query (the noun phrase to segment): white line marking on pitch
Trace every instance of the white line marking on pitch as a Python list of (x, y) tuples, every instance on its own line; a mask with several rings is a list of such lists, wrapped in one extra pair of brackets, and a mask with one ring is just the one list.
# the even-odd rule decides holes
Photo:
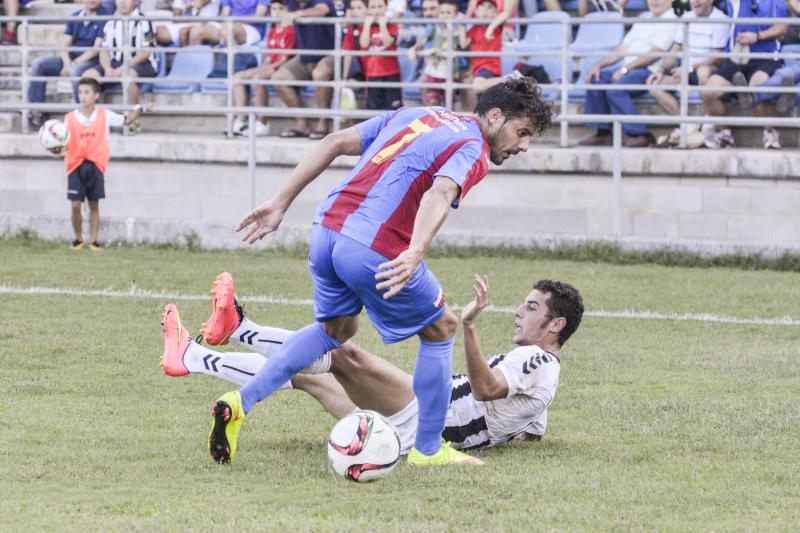
[[(108, 289), (92, 290), (49, 287), (34, 287), (22, 288), (0, 285), (0, 294), (39, 295), (53, 295), (83, 297), (97, 297), (143, 299), (153, 299), (166, 301), (195, 301), (210, 300), (210, 294), (188, 294), (146, 290), (133, 286), (128, 291), (121, 291)], [(800, 320), (789, 317), (773, 318), (740, 318), (714, 314), (670, 313), (625, 310), (621, 311), (596, 310), (584, 312), (587, 317), (656, 320), (688, 321), (750, 325), (800, 326)], [(313, 299), (293, 299), (259, 295), (251, 295), (238, 298), (242, 303), (257, 303), (279, 305), (313, 306)], [(486, 308), (486, 312), (503, 313), (514, 313), (515, 307), (500, 307), (491, 305)], [(451, 309), (459, 310), (462, 306), (450, 305)]]

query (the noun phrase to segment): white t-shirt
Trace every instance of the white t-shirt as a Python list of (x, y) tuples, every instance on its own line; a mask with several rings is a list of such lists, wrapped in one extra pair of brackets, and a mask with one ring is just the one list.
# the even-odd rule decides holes
[[(689, 64), (692, 66), (707, 59), (706, 55), (713, 50), (724, 49), (727, 44), (730, 30), (728, 25), (724, 24), (700, 22), (691, 22), (688, 26), (689, 36)], [(694, 11), (689, 11), (683, 14), (682, 19), (703, 21), (709, 19), (728, 19), (727, 15), (715, 7), (707, 18), (698, 19)], [(675, 37), (674, 42), (683, 46), (683, 29), (679, 25)]]
[[(675, 35), (679, 25), (671, 23), (664, 24), (650, 23), (635, 23), (624, 37), (622, 44), (627, 46), (627, 52), (633, 54), (641, 54), (649, 52), (654, 48), (666, 51), (670, 48), (675, 39)], [(670, 9), (657, 18), (662, 20), (676, 18), (674, 11)], [(643, 56), (633, 55), (627, 55), (622, 62), (624, 66)], [(647, 67), (654, 72), (660, 68), (661, 58)], [(650, 11), (641, 14), (638, 18), (645, 19), (654, 18)]]
[(487, 427), (491, 446), (503, 442), (524, 431), (543, 436), (547, 421), (547, 408), (554, 398), (558, 385), (560, 370), (560, 362), (556, 356), (536, 346), (519, 346), (506, 354), (496, 366), (503, 373), (508, 385), (508, 393), (506, 398), (483, 402)]
[[(179, 10), (187, 15), (203, 17), (215, 17), (219, 15), (220, 9), (220, 0), (213, 0), (204, 6), (199, 11), (195, 11), (192, 0), (174, 0), (173, 4), (173, 8)], [(190, 10), (187, 12), (187, 7)]]
[[(105, 109), (106, 117), (106, 135), (108, 136), (111, 127), (120, 128), (124, 126), (125, 116), (108, 109)], [(74, 111), (74, 116), (80, 124), (85, 125), (93, 123), (96, 119), (97, 107), (92, 113), (90, 117), (84, 116), (79, 108)]]

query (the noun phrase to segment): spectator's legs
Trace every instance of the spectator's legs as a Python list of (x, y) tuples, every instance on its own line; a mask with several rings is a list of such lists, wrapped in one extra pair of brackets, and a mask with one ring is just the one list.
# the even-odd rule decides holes
[[(471, 89), (461, 89), (460, 92), (461, 107), (463, 112), (472, 112), (474, 109), (477, 102), (477, 93)], [(465, 83), (473, 83), (474, 79), (471, 72), (466, 72), (461, 77), (460, 82)]]
[[(723, 92), (702, 92), (702, 98), (704, 103), (704, 107), (707, 113), (712, 116), (725, 116), (725, 106), (721, 99), (725, 93)], [(723, 77), (716, 75), (712, 75), (705, 84), (710, 87), (716, 87), (723, 88), (728, 87), (732, 84)]]
[(128, 86), (128, 103), (134, 105), (138, 104), (140, 101), (140, 91), (139, 84), (134, 80), (138, 77), (138, 73), (132, 68), (128, 70), (128, 76), (131, 80)]
[[(602, 90), (588, 89), (586, 96), (586, 114), (610, 114), (610, 108), (606, 89)], [(601, 70), (598, 78), (593, 80), (592, 84), (610, 84), (612, 75), (618, 68), (613, 66)], [(598, 134), (609, 134), (611, 126), (607, 123), (590, 123), (586, 125), (598, 129)]]
[[(234, 102), (237, 107), (246, 107), (249, 102), (248, 85), (240, 83), (236, 83), (234, 86), (233, 97), (234, 95)], [(240, 81), (247, 79), (252, 79), (250, 73), (252, 69), (248, 69), (246, 70), (240, 71), (234, 74), (234, 80)], [(244, 123), (247, 119), (247, 114), (239, 114), (235, 117), (241, 122)]]
[(90, 243), (96, 243), (98, 235), (99, 227), (99, 200), (88, 200), (90, 215)]
[[(5, 15), (10, 17), (19, 16), (19, 0), (3, 0), (3, 4)], [(10, 32), (16, 34), (17, 22), (13, 21), (8, 21), (5, 27), (6, 32)], [(5, 41), (5, 35), (3, 40)]]
[[(245, 28), (242, 23), (234, 22), (233, 25), (233, 37), (236, 44), (245, 44), (247, 37)], [(230, 23), (222, 23), (219, 31), (221, 40), (226, 42), (230, 34)]]
[(81, 206), (82, 202), (78, 200), (71, 200), (71, 217), (74, 234), (77, 241), (82, 241), (82, 221)]
[[(296, 87), (285, 85), (276, 86), (279, 97), (286, 107), (291, 108), (301, 108), (302, 104)], [(281, 66), (272, 79), (276, 80), (287, 81), (297, 80), (297, 78), (286, 66)], [(294, 129), (307, 134), (309, 132), (309, 128), (307, 119), (303, 117), (296, 117)]]
[[(269, 104), (269, 98), (266, 86), (262, 85), (255, 85), (254, 88), (254, 95), (253, 99), (256, 106), (259, 107), (267, 107)], [(268, 117), (261, 116), (260, 119), (262, 123), (266, 124), (269, 120)]]
[[(764, 147), (777, 149), (781, 148), (778, 131), (773, 126), (765, 125), (763, 136)], [(756, 105), (755, 110), (757, 115), (763, 117), (775, 117), (775, 104), (771, 101), (762, 101)], [(750, 86), (756, 86), (763, 85), (770, 76), (765, 72), (758, 69), (751, 77), (749, 81)]]
[[(785, 84), (788, 86), (797, 84), (800, 79), (800, 61), (789, 66), (782, 67), (774, 72), (761, 86), (766, 87), (779, 87)], [(776, 100), (780, 98), (780, 93), (756, 93), (754, 96), (755, 103), (759, 104), (763, 102)], [(784, 82), (785, 78), (792, 82)]]
[[(316, 63), (316, 65), (312, 71), (312, 79), (315, 81), (330, 81), (334, 75), (330, 64), (326, 57)], [(315, 102), (318, 108), (325, 109), (329, 109), (331, 105), (333, 90), (331, 87), (315, 87)], [(315, 131), (320, 132), (328, 132), (328, 119), (324, 118), (320, 118), (317, 124)]]
[[(609, 106), (612, 114), (617, 115), (638, 115), (638, 110), (632, 99), (645, 91), (640, 90), (636, 91), (622, 90), (611, 90), (606, 93)], [(644, 84), (647, 78), (650, 74), (650, 70), (646, 68), (636, 68), (621, 77), (615, 84), (627, 84), (631, 85)], [(622, 126), (625, 133), (630, 136), (644, 136), (650, 134), (648, 127), (644, 124), (638, 123), (623, 123)]]
[[(58, 76), (61, 72), (63, 63), (61, 58), (56, 56), (51, 56), (38, 59), (33, 62), (31, 76)], [(32, 103), (41, 103), (45, 101), (46, 85), (46, 81), (30, 81), (28, 89), (28, 101)], [(40, 122), (43, 112), (31, 112), (32, 122)]]
[(676, 97), (672, 92), (663, 90), (656, 88), (659, 85), (672, 85), (677, 83), (676, 77), (670, 76), (664, 76), (658, 85), (653, 85), (649, 91), (651, 95), (667, 114), (676, 115), (680, 113), (679, 103)]
[[(89, 62), (77, 64), (73, 64), (70, 72), (70, 76), (74, 78), (80, 78), (87, 72), (91, 69), (93, 69), (99, 64), (95, 61), (89, 61)], [(78, 97), (78, 81), (77, 79), (72, 82), (73, 90), (73, 94), (74, 100), (77, 104), (79, 102)]]
[(220, 43), (221, 37), (220, 29), (218, 27), (211, 24), (199, 24), (191, 27), (189, 31), (188, 40), (188, 45), (197, 45), (204, 44), (217, 45)]
[(550, 11), (560, 11), (562, 10), (561, 5), (559, 0), (544, 0), (544, 2), (543, 2), (545, 10)]
[(498, 84), (504, 81), (506, 79), (503, 77), (486, 78), (478, 77), (473, 80), (473, 90), (476, 94), (480, 94), (484, 92), (493, 86)]

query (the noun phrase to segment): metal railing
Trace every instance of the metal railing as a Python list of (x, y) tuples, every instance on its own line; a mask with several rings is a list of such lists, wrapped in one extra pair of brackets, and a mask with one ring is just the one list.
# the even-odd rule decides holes
[[(606, 122), (612, 125), (614, 236), (621, 236), (619, 191), (621, 175), (622, 123), (676, 125), (681, 128), (680, 146), (685, 148), (687, 125), (701, 123), (732, 126), (763, 126), (800, 128), (800, 120), (790, 117), (727, 116), (693, 116), (689, 114), (689, 92), (728, 92), (799, 93), (798, 87), (725, 87), (693, 86), (688, 83), (689, 61), (691, 46), (683, 46), (682, 52), (642, 53), (626, 53), (621, 55), (680, 59), (681, 81), (678, 85), (657, 85), (658, 90), (678, 92), (679, 115), (593, 115), (569, 112), (570, 90), (649, 90), (654, 86), (588, 83), (583, 80), (572, 81), (573, 61), (610, 55), (608, 50), (572, 52), (569, 48), (573, 26), (585, 24), (677, 24), (683, 36), (683, 43), (689, 43), (689, 19), (644, 19), (620, 16), (597, 18), (513, 18), (506, 22), (529, 30), (539, 24), (561, 25), (562, 43), (551, 48), (525, 49), (523, 38), (519, 49), (505, 46), (501, 53), (462, 51), (455, 47), (457, 24), (488, 24), (489, 20), (473, 19), (448, 20), (416, 18), (400, 18), (389, 21), (401, 25), (442, 25), (446, 29), (448, 46), (444, 53), (451, 65), (460, 58), (507, 56), (517, 57), (528, 64), (536, 64), (536, 57), (558, 57), (562, 74), (560, 81), (540, 85), (544, 91), (557, 92), (560, 112), (556, 119), (560, 129), (559, 145), (567, 147), (569, 125), (591, 122)], [(407, 51), (350, 51), (342, 49), (343, 30), (350, 24), (360, 24), (360, 19), (326, 18), (296, 18), (297, 24), (332, 24), (335, 28), (335, 45), (333, 50), (293, 50), (292, 55), (332, 55), (334, 61), (333, 78), (329, 81), (236, 80), (233, 66), (235, 54), (285, 54), (286, 50), (233, 44), (233, 24), (227, 25), (226, 47), (213, 49), (213, 53), (225, 53), (227, 58), (226, 105), (196, 107), (160, 105), (155, 113), (175, 115), (225, 115), (228, 119), (228, 136), (233, 115), (246, 114), (252, 125), (258, 115), (273, 118), (331, 118), (334, 131), (342, 127), (342, 119), (364, 119), (386, 112), (370, 110), (340, 110), (338, 105), (342, 88), (394, 87), (445, 90), (445, 106), (452, 108), (455, 91), (473, 86), (454, 79), (451, 67), (443, 83), (350, 81), (342, 74), (343, 57), (400, 56)], [(28, 112), (66, 112), (74, 109), (74, 104), (30, 103), (27, 98), (27, 86), (32, 81), (54, 81), (53, 77), (29, 75), (31, 53), (96, 50), (104, 49), (52, 46), (33, 46), (29, 44), (30, 26), (37, 24), (92, 20), (105, 21), (112, 20), (135, 21), (140, 17), (98, 16), (89, 17), (28, 16), (24, 17), (0, 17), (0, 22), (14, 20), (18, 22), (19, 46), (3, 46), (0, 51), (20, 51), (20, 77), (5, 76), (5, 80), (20, 79), (21, 103), (0, 103), (0, 111), (21, 112), (23, 131), (27, 131)], [(235, 85), (260, 85), (306, 87), (329, 87), (333, 89), (333, 108), (238, 107), (234, 105), (233, 93)], [(119, 78), (98, 78), (102, 82), (122, 83), (123, 104), (113, 106), (127, 111), (129, 83), (153, 83), (166, 78), (130, 78), (127, 73), (130, 57), (139, 50), (163, 54), (208, 52), (208, 48), (156, 46), (137, 48), (130, 45), (129, 24), (123, 24), (123, 45), (113, 50), (123, 52), (123, 75)], [(181, 23), (238, 22), (266, 24), (278, 21), (268, 17), (218, 17), (210, 18), (145, 15), (150, 22), (165, 21)], [(701, 19), (704, 24), (776, 24), (799, 25), (800, 18)], [(254, 128), (249, 128), (249, 167), (254, 184), (256, 146)], [(752, 53), (749, 58), (800, 59), (800, 53)], [(182, 78), (170, 77), (167, 81), (197, 84), (215, 83), (222, 80), (197, 77)], [(722, 59), (732, 57), (731, 53), (713, 52), (701, 56)], [(76, 81), (76, 77), (59, 77), (58, 79)]]

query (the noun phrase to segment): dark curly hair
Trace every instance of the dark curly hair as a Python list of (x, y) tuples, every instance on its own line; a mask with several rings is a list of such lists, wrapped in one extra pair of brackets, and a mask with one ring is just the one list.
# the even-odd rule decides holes
[(533, 79), (525, 77), (516, 79), (507, 79), (479, 95), (475, 109), (475, 114), (485, 116), (492, 108), (499, 108), (507, 120), (526, 117), (531, 121), (535, 135), (543, 135), (551, 128), (554, 115), (552, 103), (546, 102), (543, 98), (541, 89)]
[(559, 342), (562, 346), (569, 339), (579, 326), (584, 312), (584, 306), (582, 298), (578, 290), (568, 283), (546, 279), (536, 281), (533, 288), (541, 292), (549, 295), (547, 305), (549, 310), (547, 318), (552, 319), (563, 316), (566, 320), (566, 324), (559, 335)]

